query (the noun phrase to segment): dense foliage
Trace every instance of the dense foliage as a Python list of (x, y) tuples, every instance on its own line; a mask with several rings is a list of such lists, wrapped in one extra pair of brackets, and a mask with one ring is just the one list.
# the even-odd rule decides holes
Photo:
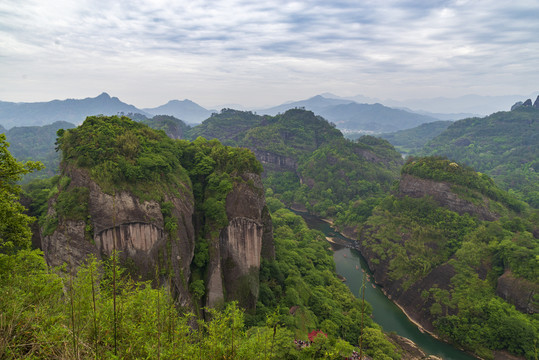
[(454, 122), (452, 121), (433, 121), (435, 122), (425, 123), (413, 128), (397, 131), (396, 132), (380, 134), (380, 137), (388, 141), (400, 152), (406, 154), (414, 153), (420, 150), (430, 140), (442, 133), (446, 128)]
[(19, 202), (19, 198), (21, 189), (17, 182), (21, 180), (22, 176), (31, 172), (42, 168), (42, 164), (38, 162), (28, 161), (23, 163), (16, 160), (11, 154), (8, 149), (9, 145), (4, 134), (0, 134), (0, 254), (5, 253), (12, 253), (29, 246), (31, 233), (29, 226), (34, 219), (25, 214), (25, 209)]
[[(370, 255), (370, 263), (388, 270), (389, 282), (399, 284), (401, 291), (409, 290), (442, 266), (448, 266), (455, 271), (449, 283), (440, 283), (422, 291), (423, 307), (437, 331), (449, 340), (487, 359), (492, 358), (492, 350), (504, 350), (531, 359), (535, 359), (539, 337), (539, 316), (523, 314), (496, 295), (498, 277), (508, 273), (539, 288), (539, 242), (533, 234), (538, 229), (537, 214), (531, 213), (521, 217), (511, 216), (492, 222), (482, 221), (468, 214), (461, 215), (441, 206), (429, 197), (421, 198), (398, 197), (391, 194), (379, 204), (361, 229), (360, 244)], [(488, 177), (441, 158), (413, 159), (403, 168), (403, 172), (438, 180), (451, 181), (492, 196), (498, 194), (499, 207), (509, 206), (518, 202), (496, 187)], [(539, 307), (539, 297), (531, 300), (535, 307)]]
[(336, 277), (334, 260), (323, 233), (309, 229), (301, 217), (284, 208), (283, 204), (277, 199), (269, 197), (268, 202), (272, 215), (276, 253), (276, 261), (264, 261), (260, 273), (260, 293), (256, 314), (247, 318), (249, 323), (261, 325), (272, 313), (278, 314), (281, 323), (296, 334), (296, 338), (306, 340), (305, 334), (315, 329), (322, 329), (330, 338), (335, 337), (341, 338), (357, 347), (362, 331), (361, 324), (364, 323), (364, 331), (369, 333), (368, 340), (363, 343), (366, 353), (377, 359), (400, 359), (393, 345), (386, 339), (378, 325), (370, 318), (371, 308), (368, 303), (363, 304), (353, 295), (345, 284)]
[(230, 109), (224, 109), (219, 113), (215, 113), (201, 124), (191, 129), (188, 133), (188, 138), (193, 140), (200, 136), (202, 136), (209, 140), (214, 139), (218, 139), (227, 145), (236, 145), (239, 136), (250, 128), (257, 126), (262, 122), (263, 117), (259, 116), (254, 113), (241, 111)]
[(513, 193), (533, 206), (539, 208), (539, 155), (539, 110), (531, 107), (521, 107), (509, 112), (499, 112), (483, 118), (473, 118), (457, 121), (450, 126), (441, 134), (429, 142), (421, 151), (420, 155), (439, 155), (470, 166), (476, 170), (487, 173), (505, 190), (512, 190)]
[(526, 207), (526, 205), (498, 187), (490, 177), (484, 174), (478, 173), (471, 168), (467, 166), (460, 165), (447, 159), (439, 157), (424, 157), (419, 159), (409, 158), (401, 171), (404, 174), (410, 174), (425, 179), (431, 179), (437, 181), (446, 181), (454, 184), (463, 186), (469, 189), (476, 190), (493, 200), (498, 201), (516, 212), (522, 212)]
[(286, 204), (303, 207), (320, 216), (335, 218), (338, 225), (355, 225), (369, 216), (372, 209), (398, 175), (398, 169), (402, 161), (399, 155), (388, 142), (367, 135), (354, 142), (345, 139), (339, 130), (322, 118), (309, 111), (302, 109), (291, 109), (282, 114), (261, 117), (252, 113), (233, 110), (224, 110), (219, 114), (215, 114), (201, 125), (193, 128), (192, 133), (211, 138), (217, 137), (227, 144), (234, 144), (250, 148), (260, 157), (265, 157), (265, 175), (264, 184), (266, 188), (271, 188), (276, 197)]
[[(76, 274), (48, 269), (40, 251), (29, 251), (29, 218), (21, 219), (9, 213), (7, 220), (14, 216), (23, 231), (17, 244), (2, 237), (2, 244), (10, 248), (8, 254), (0, 254), (0, 312), (0, 357), (7, 359), (32, 358), (113, 358), (214, 359), (218, 358), (251, 359), (255, 358), (276, 359), (338, 359), (350, 355), (362, 332), (360, 320), (364, 317), (363, 342), (365, 351), (375, 359), (400, 358), (395, 349), (369, 317), (368, 305), (360, 303), (336, 277), (332, 258), (325, 241), (318, 232), (309, 230), (301, 218), (284, 209), (277, 199), (273, 199), (275, 233), (279, 243), (275, 261), (265, 263), (263, 267), (264, 288), (257, 313), (248, 317), (246, 328), (243, 312), (233, 303), (219, 310), (208, 310), (206, 321), (177, 309), (166, 285), (153, 290), (149, 283), (134, 282), (114, 261), (116, 254), (104, 262), (89, 258)], [(138, 141), (139, 151), (132, 151), (131, 166), (141, 166), (138, 158), (152, 155), (152, 151), (171, 150), (178, 157), (167, 162), (172, 169), (177, 161), (191, 178), (200, 182), (199, 195), (204, 201), (201, 206), (212, 224), (220, 221), (219, 209), (214, 215), (208, 201), (220, 202), (243, 171), (258, 173), (263, 170), (250, 151), (222, 146), (217, 140), (208, 141), (201, 137), (193, 142), (182, 141), (163, 145)], [(135, 138), (141, 132), (147, 132), (156, 138), (160, 135), (125, 119), (113, 118), (89, 118), (88, 123), (75, 131), (61, 132), (60, 146), (66, 151), (65, 166), (80, 162), (93, 176), (96, 168), (110, 170), (99, 166), (119, 160), (115, 153), (98, 147), (95, 141), (104, 140), (103, 133), (111, 135), (108, 143), (117, 151), (124, 151), (120, 130), (127, 127)], [(37, 214), (45, 214), (46, 203), (50, 196), (55, 196), (55, 209), (58, 216), (79, 220), (85, 220), (88, 188), (70, 186), (70, 179), (64, 175), (33, 182), (26, 187), (28, 195), (34, 199), (31, 210)], [(3, 143), (1, 186), (16, 195), (19, 189), (13, 184), (22, 174), (40, 166), (34, 163), (20, 164), (13, 160)], [(308, 331), (322, 328), (329, 336), (318, 337), (311, 346), (302, 349), (294, 345), (294, 338), (306, 339)], [(107, 175), (98, 178), (103, 184), (111, 186), (128, 186), (132, 178)], [(295, 318), (288, 314), (289, 304), (296, 304), (299, 308)], [(165, 217), (170, 215), (169, 206), (163, 202), (162, 210)], [(169, 173), (162, 173), (161, 178), (165, 180)], [(96, 157), (85, 156), (86, 150)], [(156, 180), (151, 173), (149, 178), (150, 182)]]
[(33, 179), (40, 178), (48, 178), (58, 173), (60, 158), (59, 154), (55, 150), (56, 133), (60, 129), (69, 129), (76, 126), (71, 123), (60, 120), (49, 125), (39, 126), (34, 126), (14, 127), (5, 133), (7, 141), (10, 143), (10, 151), (14, 157), (22, 161), (40, 161), (44, 166), (43, 170), (27, 174), (23, 177), (22, 182), (25, 183)]
[[(172, 116), (164, 115), (156, 115), (150, 119), (146, 118), (141, 119), (140, 121), (145, 124), (154, 129), (159, 130), (163, 130), (170, 138), (175, 139), (181, 139), (186, 138), (188, 132), (191, 127), (182, 121)], [(134, 117), (133, 120), (137, 121)]]

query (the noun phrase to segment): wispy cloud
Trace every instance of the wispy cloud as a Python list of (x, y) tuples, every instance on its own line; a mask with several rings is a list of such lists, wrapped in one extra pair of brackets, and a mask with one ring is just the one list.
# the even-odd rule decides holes
[(351, 95), (357, 93), (380, 97), (404, 97), (428, 95), (458, 95), (473, 90), (490, 94), (534, 91), (539, 79), (536, 68), (539, 58), (539, 2), (519, 0), (510, 3), (491, 0), (414, 1), (410, 0), (373, 1), (289, 1), (279, 0), (268, 2), (244, 0), (205, 1), (133, 0), (128, 1), (72, 0), (4, 0), (0, 5), (0, 100), (29, 100), (96, 95), (103, 90), (141, 106), (154, 106), (173, 98), (188, 97), (207, 105), (223, 102), (240, 102), (257, 105), (304, 97), (327, 91)]

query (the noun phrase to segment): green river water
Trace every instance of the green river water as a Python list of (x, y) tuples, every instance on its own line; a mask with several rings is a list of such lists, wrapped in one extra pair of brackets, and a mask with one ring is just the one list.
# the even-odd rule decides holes
[(374, 285), (373, 278), (364, 259), (358, 251), (349, 248), (351, 241), (333, 230), (329, 224), (316, 217), (298, 211), (297, 214), (302, 216), (310, 227), (321, 231), (336, 242), (332, 244), (337, 273), (346, 279), (346, 284), (358, 298), (363, 279), (362, 270), (369, 274), (365, 290), (365, 300), (371, 304), (373, 309), (373, 319), (387, 332), (394, 332), (415, 342), (425, 353), (435, 355), (447, 360), (472, 360), (476, 358), (444, 342), (440, 341), (426, 333), (420, 331), (416, 325), (409, 320), (399, 307), (386, 297), (378, 286)]

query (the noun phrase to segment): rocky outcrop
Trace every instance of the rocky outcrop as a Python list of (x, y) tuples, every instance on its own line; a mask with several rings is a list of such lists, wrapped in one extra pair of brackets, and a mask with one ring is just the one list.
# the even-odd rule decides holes
[(252, 149), (256, 157), (264, 166), (265, 171), (271, 170), (274, 171), (295, 171), (297, 168), (297, 162), (294, 158), (280, 155), (267, 151)]
[[(190, 274), (190, 266), (194, 251), (194, 230), (191, 220), (194, 209), (193, 195), (189, 188), (177, 189), (181, 195), (177, 197), (168, 197), (164, 200), (173, 203), (172, 214), (178, 221), (177, 230), (171, 234), (166, 232), (160, 204), (155, 200), (143, 201), (128, 191), (120, 191), (113, 195), (106, 194), (90, 177), (86, 171), (75, 167), (67, 167), (62, 174), (72, 179), (66, 191), (75, 187), (84, 187), (89, 189), (88, 202), (88, 220), (71, 220), (67, 217), (58, 219), (58, 227), (54, 232), (42, 238), (42, 249), (49, 265), (58, 266), (66, 262), (72, 270), (84, 262), (88, 255), (93, 254), (99, 259), (110, 257), (115, 249), (119, 252), (119, 258), (133, 275), (145, 280), (154, 280), (157, 267), (171, 274), (173, 290), (179, 303), (185, 306), (191, 302), (187, 284)], [(54, 207), (49, 206), (49, 216), (54, 215)]]
[(273, 259), (275, 255), (271, 219), (265, 203), (260, 176), (253, 174), (243, 174), (243, 182), (237, 183), (232, 191), (228, 195), (225, 203), (228, 225), (221, 230), (217, 239), (212, 239), (212, 248), (210, 252), (210, 262), (208, 271), (207, 306), (213, 306), (223, 301), (238, 300), (241, 306), (251, 309), (255, 307), (258, 296), (259, 282), (259, 273), (261, 258)]
[(420, 178), (407, 174), (403, 174), (399, 184), (399, 195), (419, 198), (426, 196), (430, 196), (442, 206), (446, 207), (450, 210), (462, 214), (467, 213), (471, 215), (476, 215), (479, 219), (484, 220), (493, 221), (499, 218), (499, 214), (493, 212), (488, 209), (488, 199), (483, 198), (485, 206), (477, 205), (469, 201), (462, 199), (458, 195), (451, 191), (451, 186), (449, 183)]
[(423, 350), (419, 348), (419, 346), (409, 339), (400, 336), (393, 332), (388, 334), (389, 340), (399, 348), (402, 349), (401, 360), (419, 360), (417, 359), (426, 360), (441, 360), (441, 358), (434, 355), (429, 355), (425, 354)]
[(531, 314), (535, 313), (539, 313), (539, 302), (534, 301), (534, 296), (539, 295), (539, 285), (528, 280), (521, 278), (515, 277), (509, 269), (503, 275), (499, 277), (497, 283), (496, 294), (508, 302), (514, 305), (516, 309), (522, 312)]

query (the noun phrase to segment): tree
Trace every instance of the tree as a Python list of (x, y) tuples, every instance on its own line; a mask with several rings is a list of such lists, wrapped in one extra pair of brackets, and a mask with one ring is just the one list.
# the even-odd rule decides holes
[(28, 248), (30, 244), (31, 234), (29, 226), (35, 219), (24, 214), (25, 209), (19, 202), (19, 197), (21, 189), (17, 182), (21, 179), (23, 175), (33, 171), (42, 169), (43, 165), (39, 162), (29, 161), (22, 163), (17, 161), (11, 154), (8, 149), (9, 145), (6, 141), (5, 134), (0, 134), (0, 253), (13, 253), (20, 249)]

